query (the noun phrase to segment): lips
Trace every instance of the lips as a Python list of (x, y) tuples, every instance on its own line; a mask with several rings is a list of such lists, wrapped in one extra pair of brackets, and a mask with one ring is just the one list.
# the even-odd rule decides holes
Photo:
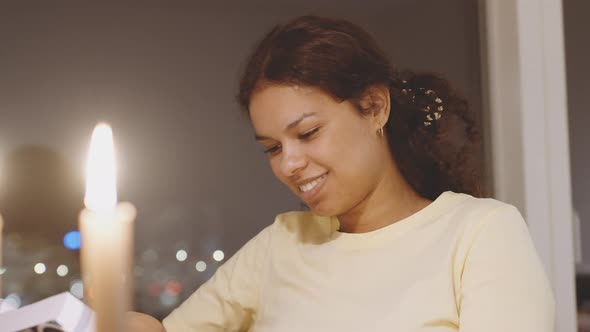
[(326, 173), (302, 185), (298, 185), (298, 196), (304, 201), (309, 202), (313, 200), (318, 194), (321, 190), (325, 183), (327, 179), (327, 173)]
[(322, 178), (326, 175), (322, 175), (302, 185), (299, 185), (299, 188), (301, 192), (306, 192), (312, 189), (324, 179)]

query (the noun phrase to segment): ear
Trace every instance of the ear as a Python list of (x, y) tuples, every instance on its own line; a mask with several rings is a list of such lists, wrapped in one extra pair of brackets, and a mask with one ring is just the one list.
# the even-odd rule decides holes
[(388, 87), (381, 85), (375, 85), (366, 89), (360, 101), (360, 105), (364, 114), (375, 124), (375, 131), (384, 126), (389, 118), (390, 112), (390, 93)]

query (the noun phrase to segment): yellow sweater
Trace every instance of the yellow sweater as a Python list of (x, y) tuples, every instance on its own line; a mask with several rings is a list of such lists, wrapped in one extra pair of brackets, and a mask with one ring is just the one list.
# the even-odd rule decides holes
[(168, 332), (199, 331), (306, 332), (310, 331), (359, 332), (371, 331), (406, 332), (413, 331), (436, 332), (539, 332), (554, 331), (554, 300), (549, 284), (522, 217), (514, 207), (493, 199), (480, 199), (464, 194), (445, 192), (426, 208), (398, 222), (368, 233), (354, 234), (338, 232), (338, 220), (334, 217), (321, 217), (308, 212), (292, 212), (279, 215), (273, 223), (252, 239), (219, 269), (214, 276), (168, 316), (163, 322)]

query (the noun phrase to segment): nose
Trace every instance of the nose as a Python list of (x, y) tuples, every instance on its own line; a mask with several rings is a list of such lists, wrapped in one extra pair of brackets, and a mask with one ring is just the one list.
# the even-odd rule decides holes
[(289, 177), (294, 175), (300, 170), (305, 168), (307, 164), (307, 159), (305, 155), (301, 149), (297, 146), (289, 146), (283, 145), (281, 153), (280, 170), (283, 176)]

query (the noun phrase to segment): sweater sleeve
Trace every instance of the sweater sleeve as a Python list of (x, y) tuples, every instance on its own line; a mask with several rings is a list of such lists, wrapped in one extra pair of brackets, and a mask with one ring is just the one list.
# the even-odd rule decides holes
[(520, 213), (512, 206), (507, 205), (496, 209), (480, 226), (471, 240), (471, 247), (465, 260), (461, 281), (460, 320), (460, 332), (545, 332), (554, 331), (555, 307), (553, 295), (542, 264), (537, 254), (526, 225)]
[(263, 271), (266, 264), (270, 234), (270, 227), (268, 227), (244, 245), (241, 249), (216, 271), (214, 275), (168, 316), (162, 321), (167, 332), (202, 332), (225, 331), (245, 331), (249, 328), (256, 313), (258, 303)]

